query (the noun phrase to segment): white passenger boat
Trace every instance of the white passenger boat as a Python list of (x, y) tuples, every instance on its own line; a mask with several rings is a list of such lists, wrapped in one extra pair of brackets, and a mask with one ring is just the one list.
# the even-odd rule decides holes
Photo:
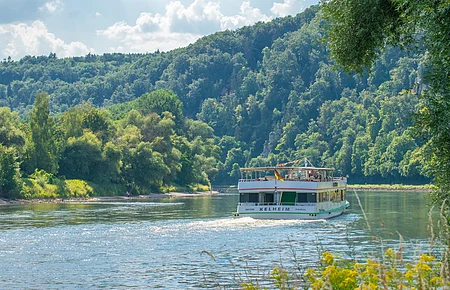
[(249, 217), (263, 219), (325, 219), (335, 217), (341, 215), (348, 208), (349, 204), (346, 200), (346, 189), (347, 181), (346, 177), (333, 177), (334, 168), (320, 168), (309, 166), (299, 167), (279, 166), (265, 167), (241, 168), (241, 177), (238, 183), (238, 188), (240, 196), (235, 217)]

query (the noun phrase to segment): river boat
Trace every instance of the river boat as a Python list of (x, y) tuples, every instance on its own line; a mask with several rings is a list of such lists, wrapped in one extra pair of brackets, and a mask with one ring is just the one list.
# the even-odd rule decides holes
[(311, 220), (332, 218), (341, 215), (349, 207), (349, 203), (346, 199), (346, 193), (347, 177), (333, 177), (335, 168), (320, 168), (312, 166), (291, 166), (277, 165), (277, 166), (241, 168), (241, 177), (238, 182), (239, 200), (235, 217), (250, 217), (260, 219), (307, 219)]

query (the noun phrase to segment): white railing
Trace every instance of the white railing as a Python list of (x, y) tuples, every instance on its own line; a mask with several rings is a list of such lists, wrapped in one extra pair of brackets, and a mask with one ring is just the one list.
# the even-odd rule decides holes
[[(312, 177), (310, 178), (285, 178), (282, 180), (277, 180), (277, 182), (289, 181), (293, 181), (312, 182), (329, 182), (334, 181), (332, 182), (339, 181), (344, 181), (348, 180), (344, 177), (334, 177), (318, 178)], [(250, 179), (244, 178), (246, 179), (239, 179), (238, 182), (251, 182), (270, 181), (274, 181), (274, 179), (258, 178)]]

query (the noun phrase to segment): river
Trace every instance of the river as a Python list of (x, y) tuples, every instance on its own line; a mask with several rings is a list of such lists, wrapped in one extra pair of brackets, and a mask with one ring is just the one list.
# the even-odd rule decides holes
[(282, 265), (287, 268), (298, 266), (304, 268), (315, 265), (322, 251), (327, 250), (337, 253), (344, 257), (367, 257), (387, 247), (397, 247), (401, 238), (406, 255), (415, 255), (428, 247), (430, 235), (428, 228), (428, 208), (424, 193), (412, 192), (358, 192), (364, 214), (353, 191), (348, 193), (348, 199), (351, 204), (348, 213), (334, 219), (317, 221), (232, 219), (231, 215), (235, 211), (238, 195), (232, 194), (159, 200), (150, 202), (100, 202), (63, 204), (49, 203), (0, 206), (0, 289), (100, 289), (159, 288), (166, 289), (233, 288), (242, 280), (248, 281), (265, 275), (274, 266)]

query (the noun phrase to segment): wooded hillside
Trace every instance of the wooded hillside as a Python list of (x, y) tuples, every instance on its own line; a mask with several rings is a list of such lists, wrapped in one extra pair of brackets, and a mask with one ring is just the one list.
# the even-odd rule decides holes
[[(201, 39), (189, 46), (165, 53), (137, 54), (109, 54), (59, 59), (54, 53), (47, 56), (28, 56), (18, 61), (5, 60), (0, 63), (0, 104), (18, 113), (22, 121), (7, 109), (2, 109), (0, 128), (1, 155), (14, 157), (24, 177), (38, 169), (43, 169), (57, 176), (131, 184), (134, 170), (157, 170), (162, 175), (155, 177), (153, 187), (173, 183), (184, 185), (194, 182), (205, 183), (235, 183), (239, 166), (275, 164), (306, 157), (315, 165), (336, 167), (338, 174), (350, 176), (352, 182), (415, 183), (426, 182), (421, 150), (426, 150), (412, 128), (412, 119), (419, 102), (417, 93), (421, 88), (423, 64), (426, 60), (423, 54), (408, 54), (396, 48), (389, 48), (380, 56), (371, 70), (357, 75), (349, 75), (335, 68), (325, 43), (324, 23), (318, 7), (313, 7), (296, 16), (281, 18), (232, 31), (219, 32)], [(55, 122), (46, 140), (54, 139), (53, 151), (48, 149), (50, 168), (31, 162), (39, 144), (33, 123), (39, 122), (36, 95), (43, 92), (49, 93), (49, 116), (42, 118)], [(92, 176), (94, 169), (74, 169), (72, 162), (81, 158), (76, 152), (89, 152), (97, 154), (93, 160), (109, 163), (108, 175)], [(149, 159), (158, 161), (144, 165), (143, 169), (131, 169), (140, 158), (140, 154), (149, 154)], [(141, 190), (151, 186), (143, 182), (138, 186)], [(89, 150), (76, 147), (94, 146)]]

